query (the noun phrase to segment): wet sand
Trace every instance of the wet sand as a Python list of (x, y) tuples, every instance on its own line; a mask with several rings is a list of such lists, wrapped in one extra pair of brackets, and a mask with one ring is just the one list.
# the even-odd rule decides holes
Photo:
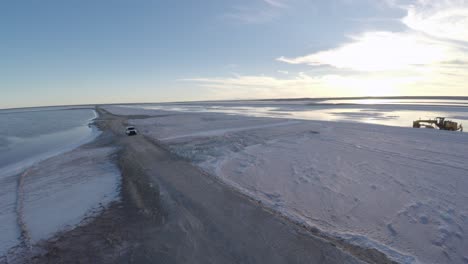
[(9, 263), (366, 263), (393, 263), (381, 253), (370, 249), (363, 249), (332, 238), (326, 237), (317, 230), (311, 230), (292, 222), (220, 181), (216, 177), (207, 174), (188, 162), (172, 154), (162, 145), (143, 136), (126, 137), (123, 132), (127, 119), (98, 109), (100, 116), (96, 123), (103, 131), (103, 136), (94, 144), (108, 144), (120, 147), (118, 162), (123, 178), (121, 194), (123, 201), (114, 203), (101, 214), (72, 230), (58, 235), (37, 245), (28, 253), (9, 261)]

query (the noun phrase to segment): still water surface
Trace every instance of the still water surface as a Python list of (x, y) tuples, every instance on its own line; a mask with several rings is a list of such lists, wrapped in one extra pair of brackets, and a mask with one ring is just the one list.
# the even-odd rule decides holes
[(0, 111), (0, 177), (7, 174), (18, 171), (40, 159), (46, 158), (62, 151), (81, 144), (94, 138), (98, 132), (87, 124), (96, 117), (94, 110), (90, 109), (76, 109), (72, 110), (64, 109), (61, 110), (42, 110), (27, 111), (23, 110), (17, 111)]
[(253, 101), (237, 101), (190, 103), (164, 104), (154, 104), (134, 106), (129, 107), (137, 107), (145, 109), (153, 109), (173, 111), (194, 112), (215, 112), (253, 116), (314, 120), (344, 122), (355, 122), (394, 126), (411, 127), (414, 120), (421, 119), (433, 119), (437, 117), (446, 117), (460, 123), (466, 123), (465, 127), (468, 127), (468, 100), (428, 99), (356, 99), (352, 100), (344, 99), (336, 99), (334, 100), (303, 100)]

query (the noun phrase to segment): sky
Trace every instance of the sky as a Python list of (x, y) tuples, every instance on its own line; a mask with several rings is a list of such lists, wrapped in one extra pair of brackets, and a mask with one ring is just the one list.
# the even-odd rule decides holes
[(233, 99), (371, 96), (468, 96), (468, 0), (230, 0), (66, 0), (6, 0), (0, 2), (0, 108), (76, 104), (154, 102)]

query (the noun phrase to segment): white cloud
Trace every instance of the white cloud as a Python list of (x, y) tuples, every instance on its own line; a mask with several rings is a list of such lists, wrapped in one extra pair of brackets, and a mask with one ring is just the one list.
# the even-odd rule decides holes
[(231, 77), (203, 78), (195, 78), (183, 80), (207, 89), (210, 99), (234, 99), (279, 98), (355, 96), (376, 96), (421, 95), (434, 96), (453, 95), (468, 96), (468, 91), (466, 87), (467, 79), (466, 72), (468, 65), (464, 67), (437, 71), (420, 71), (413, 72), (403, 71), (381, 72), (370, 72), (341, 75), (336, 74), (314, 75), (305, 73), (291, 74), (284, 77), (280, 77), (260, 75), (239, 75)]
[(410, 28), (427, 34), (434, 37), (468, 42), (468, 1), (440, 1), (419, 0), (417, 4), (411, 5), (407, 8), (408, 12), (407, 16), (401, 21)]
[(205, 88), (210, 88), (213, 93), (217, 96), (221, 96), (227, 98), (261, 98), (301, 96), (308, 93), (312, 94), (311, 91), (319, 84), (319, 80), (311, 77), (303, 73), (300, 73), (294, 77), (285, 79), (262, 75), (258, 76), (254, 75), (238, 75), (233, 77), (217, 78), (198, 78), (184, 79), (184, 81), (194, 82)]
[[(408, 14), (400, 20), (409, 28), (404, 32), (367, 32), (351, 37), (349, 42), (334, 48), (292, 58), (281, 57), (277, 60), (290, 64), (326, 65), (339, 69), (348, 69), (344, 75), (342, 70), (315, 71), (316, 74), (277, 72), (282, 77), (268, 76), (237, 75), (233, 77), (217, 78), (195, 78), (187, 80), (209, 89), (216, 98), (258, 98), (348, 96), (387, 95), (468, 95), (466, 84), (468, 80), (468, 43), (468, 0), (418, 0), (412, 4), (402, 5), (400, 0), (385, 0), (393, 5), (406, 10)], [(274, 0), (263, 0), (272, 7), (277, 7)]]
[(241, 98), (241, 99), (258, 98), (317, 97), (346, 96), (367, 96), (398, 95), (403, 91), (402, 88), (424, 79), (422, 75), (408, 75), (404, 73), (397, 74), (393, 73), (389, 75), (378, 73), (373, 73), (362, 75), (347, 75), (343, 76), (332, 74), (318, 76), (314, 76), (304, 73), (292, 74), (290, 73), (287, 78), (281, 78), (262, 75), (258, 76), (246, 75), (240, 75), (232, 77), (216, 78), (198, 78), (186, 79), (182, 81), (194, 82), (202, 87), (210, 89), (210, 94), (216, 99)]
[(410, 28), (404, 32), (368, 32), (357, 36), (351, 37), (351, 41), (333, 49), (316, 52), (311, 54), (294, 58), (281, 57), (277, 60), (292, 64), (328, 65), (338, 68), (343, 68), (361, 71), (382, 71), (412, 69), (416, 66), (434, 68), (434, 66), (443, 62), (468, 59), (468, 45), (453, 42), (454, 40), (468, 42), (468, 0), (418, 0), (409, 5), (396, 4), (397, 1), (390, 1), (393, 6), (398, 6), (407, 10), (407, 14), (401, 21)]
[(277, 60), (293, 64), (325, 65), (362, 71), (373, 71), (400, 70), (421, 65), (426, 65), (435, 63), (446, 60), (448, 55), (451, 51), (449, 47), (441, 45), (437, 42), (417, 34), (384, 32), (369, 32), (359, 36), (351, 38), (353, 41), (335, 49), (327, 50), (296, 58), (289, 58), (281, 57)]

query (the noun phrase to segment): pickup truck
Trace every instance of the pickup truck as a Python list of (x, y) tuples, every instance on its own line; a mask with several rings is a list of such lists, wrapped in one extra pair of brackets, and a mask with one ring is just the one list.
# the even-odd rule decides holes
[(127, 136), (131, 136), (136, 135), (138, 134), (137, 130), (134, 128), (136, 127), (130, 126), (126, 128), (125, 132)]

